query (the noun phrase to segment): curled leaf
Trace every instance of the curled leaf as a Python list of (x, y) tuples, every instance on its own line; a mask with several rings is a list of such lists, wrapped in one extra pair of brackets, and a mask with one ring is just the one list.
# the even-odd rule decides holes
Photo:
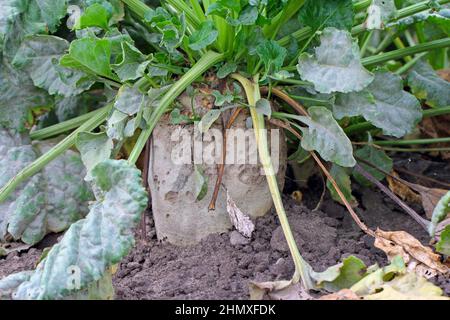
[(230, 217), (232, 223), (238, 232), (245, 236), (245, 237), (250, 238), (255, 228), (255, 226), (251, 219), (239, 209), (234, 201), (227, 190), (227, 211)]
[(101, 280), (113, 265), (117, 264), (130, 250), (134, 243), (134, 237), (133, 230), (139, 220), (141, 214), (147, 205), (147, 195), (142, 185), (141, 172), (124, 161), (108, 160), (96, 166), (92, 172), (97, 192), (97, 201), (91, 205), (90, 211), (86, 218), (72, 224), (60, 242), (51, 249), (34, 271), (10, 276), (0, 281), (0, 296), (8, 295), (14, 299), (29, 299), (33, 300), (48, 299), (61, 299), (79, 293), (88, 288), (95, 282)]
[(386, 253), (387, 257), (391, 261), (398, 256), (402, 257), (409, 270), (414, 271), (420, 275), (428, 278), (434, 276), (439, 273), (446, 274), (449, 270), (440, 260), (440, 255), (436, 254), (431, 248), (423, 246), (416, 238), (404, 231), (383, 231), (379, 229), (376, 232), (375, 246)]

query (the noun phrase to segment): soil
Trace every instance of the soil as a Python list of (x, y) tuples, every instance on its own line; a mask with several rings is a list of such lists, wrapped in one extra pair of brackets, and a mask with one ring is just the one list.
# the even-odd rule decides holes
[[(233, 232), (210, 236), (197, 245), (188, 247), (177, 247), (157, 240), (151, 217), (149, 217), (147, 240), (138, 240), (135, 248), (122, 262), (113, 280), (117, 299), (245, 299), (249, 298), (248, 287), (249, 281), (270, 281), (290, 278), (294, 271), (294, 265), (288, 254), (288, 248), (274, 211), (257, 220), (255, 233), (250, 241)], [(360, 231), (344, 208), (326, 197), (321, 204), (319, 210), (314, 210), (322, 192), (321, 178), (311, 178), (309, 189), (301, 190), (304, 194), (305, 203), (299, 204), (288, 195), (296, 186), (288, 183), (286, 187), (284, 201), (289, 220), (302, 255), (313, 267), (316, 271), (322, 271), (350, 255), (356, 256), (369, 265), (376, 263), (383, 265), (388, 264), (384, 253), (373, 246), (373, 239)], [(377, 190), (366, 188), (358, 188), (354, 193), (359, 202), (357, 212), (365, 223), (372, 228), (378, 227), (384, 230), (405, 230), (426, 244), (429, 239), (425, 231), (396, 205)], [(429, 176), (450, 183), (450, 164), (408, 157), (395, 159), (396, 164), (404, 169)], [(46, 243), (22, 253), (10, 253), (6, 258), (0, 259), (0, 278), (12, 273), (33, 268), (43, 248), (55, 240), (51, 239)], [(450, 296), (450, 279), (441, 276), (432, 280)], [(413, 182), (422, 182), (413, 177), (404, 176)], [(419, 207), (414, 206), (419, 213), (423, 210)]]

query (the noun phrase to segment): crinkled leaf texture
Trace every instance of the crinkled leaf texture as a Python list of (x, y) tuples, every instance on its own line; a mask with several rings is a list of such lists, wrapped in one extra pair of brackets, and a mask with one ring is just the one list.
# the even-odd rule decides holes
[[(85, 171), (79, 155), (69, 149), (60, 157), (49, 163), (47, 167), (24, 183), (4, 202), (0, 204), (0, 240), (4, 240), (9, 235), (28, 244), (34, 244), (38, 242), (49, 232), (60, 232), (65, 230), (74, 222), (84, 217), (88, 211), (87, 202), (93, 198), (88, 185), (83, 180)], [(12, 134), (6, 130), (0, 128), (0, 186), (2, 186), (22, 169), (51, 148), (53, 144), (46, 142), (37, 143), (33, 145), (29, 144), (26, 140), (18, 135)]]
[(66, 68), (59, 65), (59, 60), (69, 47), (69, 43), (64, 39), (55, 36), (41, 35), (27, 37), (22, 43), (13, 61), (13, 65), (26, 71), (30, 76), (36, 86), (47, 90), (52, 95), (59, 95), (67, 97), (77, 95), (90, 88), (95, 81), (91, 79), (83, 72)]
[(422, 118), (422, 111), (419, 101), (411, 94), (403, 90), (403, 83), (401, 77), (385, 70), (379, 70), (375, 72), (375, 79), (367, 88), (359, 92), (344, 94), (338, 94), (333, 109), (333, 113), (337, 119), (342, 119), (343, 117), (362, 116), (367, 120), (377, 127), (383, 129), (383, 134), (397, 137), (401, 137), (411, 132)]
[[(45, 259), (40, 262), (35, 271), (20, 275), (12, 275), (0, 281), (0, 289), (5, 287), (13, 292), (10, 298), (17, 299), (63, 299), (89, 287), (93, 282), (101, 280), (112, 265), (117, 264), (122, 258), (128, 254), (134, 244), (133, 228), (137, 225), (141, 214), (145, 209), (147, 204), (147, 195), (142, 183), (140, 171), (123, 160), (108, 160), (96, 166), (92, 172), (97, 193), (97, 201), (91, 205), (89, 214), (83, 219), (72, 225), (65, 234), (62, 240), (51, 249)], [(79, 287), (74, 289), (71, 276), (73, 269), (79, 278)], [(7, 283), (15, 282), (15, 288)], [(4, 296), (5, 292), (0, 291), (0, 296)]]
[(353, 167), (356, 163), (356, 162), (353, 156), (353, 150), (351, 142), (342, 129), (333, 117), (331, 111), (324, 107), (312, 107), (308, 109), (310, 117), (299, 117), (297, 118), (308, 126), (308, 128), (301, 128), (303, 134), (303, 138), (301, 144), (304, 149), (310, 151), (316, 150), (324, 160), (333, 162), (344, 167)]
[(10, 51), (16, 49), (11, 44), (19, 43), (27, 35), (51, 32), (55, 32), (61, 20), (66, 14), (68, 0), (36, 0), (30, 1), (8, 0), (0, 0), (0, 52), (4, 49)]
[(297, 69), (302, 79), (313, 83), (315, 88), (318, 92), (325, 93), (339, 92), (346, 93), (360, 91), (369, 85), (373, 80), (373, 75), (363, 67), (361, 62), (358, 43), (354, 42), (349, 32), (332, 28), (327, 28), (323, 32), (320, 38), (321, 43), (319, 47), (316, 47), (314, 56), (304, 52), (300, 57)]
[(427, 104), (433, 107), (445, 107), (450, 105), (450, 83), (437, 75), (437, 74), (429, 64), (425, 62), (419, 61), (410, 72), (407, 78), (408, 85), (410, 86), (413, 93), (417, 98), (425, 100)]
[(51, 97), (43, 90), (35, 87), (27, 74), (15, 69), (4, 59), (0, 65), (0, 126), (20, 132), (25, 131), (29, 114), (34, 107), (47, 107), (53, 104)]

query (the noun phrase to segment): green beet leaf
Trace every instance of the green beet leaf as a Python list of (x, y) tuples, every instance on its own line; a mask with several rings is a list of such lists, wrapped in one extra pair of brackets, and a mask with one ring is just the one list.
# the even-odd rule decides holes
[(60, 60), (60, 64), (65, 67), (81, 70), (95, 75), (118, 80), (116, 76), (112, 73), (110, 61), (111, 59), (111, 53), (113, 42), (109, 39), (99, 39), (91, 37), (87, 37), (78, 40), (74, 40), (70, 45), (69, 54), (64, 55)]
[(419, 99), (425, 100), (427, 104), (433, 107), (443, 107), (450, 106), (450, 83), (439, 77), (433, 69), (428, 63), (419, 61), (410, 72), (407, 78), (407, 82), (413, 93)]
[(110, 13), (108, 11), (105, 7), (98, 3), (94, 3), (94, 4), (88, 7), (79, 18), (74, 27), (76, 29), (82, 29), (90, 27), (98, 27), (108, 31), (109, 27), (108, 22), (110, 17)]
[(321, 43), (319, 47), (315, 48), (315, 55), (313, 56), (307, 53), (303, 53), (300, 57), (297, 67), (299, 73), (302, 79), (313, 83), (315, 88), (318, 92), (325, 93), (340, 92), (344, 93), (360, 91), (369, 85), (373, 80), (373, 75), (362, 66), (359, 51), (359, 47), (347, 31), (340, 30), (333, 28), (327, 28), (323, 32), (320, 38)]
[(213, 21), (208, 20), (202, 23), (199, 30), (196, 30), (189, 38), (189, 47), (193, 50), (198, 51), (204, 49), (216, 41), (218, 35), (218, 31), (215, 29)]
[(108, 137), (106, 133), (100, 133), (80, 132), (77, 137), (76, 146), (80, 153), (82, 161), (87, 169), (86, 180), (88, 181), (92, 180), (92, 176), (91, 172), (98, 164), (110, 158), (114, 146), (112, 139)]
[(303, 138), (301, 144), (304, 149), (310, 151), (316, 150), (324, 160), (333, 162), (343, 167), (353, 167), (356, 163), (356, 162), (353, 156), (353, 150), (351, 142), (342, 129), (333, 117), (331, 111), (324, 107), (312, 107), (308, 109), (308, 111), (311, 117), (295, 117), (299, 120), (309, 126), (306, 128), (301, 128), (303, 134)]
[(436, 206), (433, 211), (431, 222), (429, 226), (429, 230), (430, 236), (434, 236), (436, 229), (437, 225), (445, 219), (450, 213), (450, 190), (447, 194), (442, 197)]
[[(357, 205), (357, 201), (352, 194), (351, 180), (346, 168), (333, 164), (330, 173), (340, 189), (348, 202), (353, 206)], [(333, 199), (339, 203), (344, 204), (343, 200), (341, 198), (334, 187), (330, 180), (328, 179), (326, 184), (329, 191)]]
[(121, 61), (117, 64), (112, 65), (113, 70), (119, 77), (122, 82), (130, 81), (135, 80), (143, 76), (147, 67), (151, 61), (151, 56), (147, 56), (141, 53), (138, 49), (128, 42), (122, 42), (122, 54)]
[[(42, 299), (61, 299), (75, 294), (86, 289), (93, 283), (102, 279), (111, 266), (115, 265), (128, 254), (134, 244), (134, 229), (147, 205), (147, 195), (142, 185), (140, 171), (123, 160), (108, 160), (97, 165), (92, 171), (93, 181), (97, 189), (97, 201), (90, 206), (90, 211), (86, 218), (72, 224), (60, 242), (53, 247), (32, 273), (10, 276), (0, 281), (0, 289), (6, 288), (6, 291), (0, 290), (0, 296), (4, 296), (9, 293), (11, 298), (35, 300)], [(77, 276), (78, 281), (73, 281), (72, 276)]]
[(349, 288), (353, 285), (357, 283), (364, 278), (367, 268), (363, 261), (353, 256), (349, 256), (343, 260), (343, 262), (329, 268), (323, 272), (318, 273), (313, 271), (311, 273), (312, 278), (316, 281), (317, 288), (322, 288), (326, 290), (331, 292), (335, 292), (345, 288)]
[(311, 27), (313, 31), (322, 30), (328, 27), (332, 27), (350, 31), (353, 25), (354, 14), (353, 7), (353, 0), (308, 0), (299, 12), (299, 21), (305, 26)]
[(53, 101), (46, 91), (35, 87), (29, 77), (25, 72), (14, 69), (4, 58), (0, 65), (0, 126), (5, 128), (12, 129), (18, 132), (24, 132), (30, 124), (29, 121), (31, 114), (31, 110), (35, 108), (49, 108), (53, 105)]
[(383, 134), (397, 137), (401, 137), (411, 132), (422, 118), (422, 110), (419, 101), (411, 94), (403, 90), (403, 82), (400, 76), (396, 75), (385, 70), (380, 70), (375, 72), (375, 79), (368, 87), (360, 92), (345, 94), (338, 94), (333, 109), (334, 114), (337, 119), (342, 119), (343, 117), (362, 116), (367, 120), (377, 127), (383, 129)]
[[(73, 151), (68, 150), (63, 155), (51, 162), (40, 172), (21, 185), (6, 201), (0, 204), (0, 240), (5, 240), (8, 234), (16, 240), (21, 240), (28, 244), (34, 244), (40, 241), (47, 233), (64, 231), (74, 222), (84, 217), (88, 210), (87, 205), (92, 196), (89, 188), (83, 180), (85, 171), (79, 155)], [(6, 130), (0, 129), (0, 185), (2, 186), (27, 165), (49, 150), (54, 144), (47, 142), (36, 143), (32, 146), (27, 140)]]
[(439, 242), (436, 245), (436, 249), (438, 252), (448, 256), (450, 256), (450, 225), (447, 225), (442, 233), (441, 233)]
[[(387, 172), (391, 172), (393, 168), (393, 161), (384, 151), (377, 149), (370, 145), (368, 145), (354, 152), (356, 157), (367, 161), (379, 168)], [(362, 162), (358, 163), (376, 179), (380, 181), (384, 179), (385, 175), (381, 172), (370, 166)], [(370, 182), (358, 172), (355, 170), (353, 173), (354, 178), (361, 184), (366, 186), (370, 186), (373, 184)]]
[(271, 73), (275, 73), (279, 71), (283, 65), (285, 59), (287, 55), (287, 50), (279, 45), (276, 41), (271, 40), (267, 40), (262, 43), (256, 47), (256, 52), (257, 54), (263, 62), (265, 67), (265, 74)]
[(13, 61), (14, 66), (23, 69), (28, 72), (35, 86), (45, 89), (52, 95), (59, 95), (67, 97), (77, 95), (93, 86), (94, 80), (89, 79), (85, 73), (80, 71), (68, 69), (59, 65), (59, 60), (69, 47), (69, 43), (65, 40), (59, 37), (44, 35), (37, 35), (26, 38), (19, 49)]

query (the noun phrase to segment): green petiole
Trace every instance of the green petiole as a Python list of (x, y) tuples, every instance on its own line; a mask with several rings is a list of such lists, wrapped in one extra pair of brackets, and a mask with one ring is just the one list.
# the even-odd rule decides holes
[(90, 132), (104, 122), (109, 112), (112, 105), (108, 107), (102, 108), (94, 115), (77, 129), (51, 149), (33, 162), (23, 169), (3, 186), (0, 190), (0, 203), (6, 200), (13, 191), (26, 180), (44, 168), (49, 163), (75, 144), (78, 133), (87, 131)]

